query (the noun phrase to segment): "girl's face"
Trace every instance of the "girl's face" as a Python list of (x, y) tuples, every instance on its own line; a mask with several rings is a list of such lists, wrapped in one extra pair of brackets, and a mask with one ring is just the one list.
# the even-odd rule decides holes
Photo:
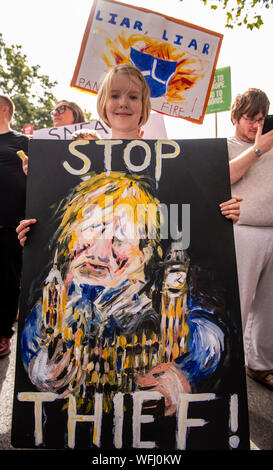
[(137, 77), (132, 77), (125, 73), (119, 73), (114, 74), (112, 81), (110, 95), (106, 103), (106, 114), (112, 129), (112, 137), (122, 139), (132, 139), (139, 138), (138, 131), (140, 121), (142, 113), (142, 85), (140, 81)]

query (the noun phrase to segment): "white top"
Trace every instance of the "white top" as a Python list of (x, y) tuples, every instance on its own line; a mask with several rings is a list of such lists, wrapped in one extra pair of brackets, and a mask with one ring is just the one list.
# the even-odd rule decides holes
[[(243, 177), (231, 186), (232, 194), (244, 198), (240, 205), (241, 207), (240, 217), (238, 223), (243, 225), (268, 226), (273, 226), (273, 148), (270, 151), (262, 155), (250, 168)], [(235, 137), (232, 137), (228, 139), (229, 160), (233, 159), (253, 145), (239, 140)]]

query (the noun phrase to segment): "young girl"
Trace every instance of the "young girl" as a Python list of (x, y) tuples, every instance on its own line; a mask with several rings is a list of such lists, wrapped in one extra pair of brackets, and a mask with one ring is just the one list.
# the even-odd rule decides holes
[[(185, 392), (190, 393), (193, 389), (196, 379), (188, 367), (188, 363), (194, 364), (193, 368), (204, 378), (213, 372), (219, 363), (224, 341), (224, 334), (220, 327), (216, 324), (214, 319), (201, 315), (202, 305), (196, 314), (194, 306), (187, 316), (187, 320), (192, 337), (192, 349), (185, 355), (181, 355), (176, 361), (159, 363), (156, 367), (152, 368), (143, 375), (135, 371), (134, 376), (136, 390), (147, 389), (159, 391), (165, 398), (165, 414), (170, 415), (176, 412), (180, 395)], [(133, 66), (128, 64), (123, 64), (115, 67), (109, 72), (100, 89), (97, 102), (98, 111), (101, 118), (112, 130), (112, 139), (139, 139), (139, 128), (146, 123), (149, 117), (151, 106), (149, 95), (149, 88), (141, 72)], [(240, 209), (239, 203), (241, 199), (235, 196), (220, 205), (221, 211), (224, 216), (236, 223), (239, 217)], [(24, 246), (30, 226), (35, 223), (37, 219), (28, 219), (21, 222), (17, 229), (19, 241)], [(51, 373), (55, 372), (55, 365), (48, 360)], [(204, 356), (209, 350), (210, 361), (206, 361)], [(124, 310), (128, 315), (130, 310)]]

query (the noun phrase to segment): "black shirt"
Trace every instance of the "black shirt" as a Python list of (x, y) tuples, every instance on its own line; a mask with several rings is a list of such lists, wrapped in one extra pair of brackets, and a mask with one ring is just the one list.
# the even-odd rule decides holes
[(22, 162), (16, 152), (22, 150), (28, 155), (28, 145), (29, 139), (24, 135), (12, 130), (4, 134), (0, 134), (0, 226), (16, 227), (20, 221), (24, 218), (25, 212), (26, 186), (26, 177), (22, 169)]

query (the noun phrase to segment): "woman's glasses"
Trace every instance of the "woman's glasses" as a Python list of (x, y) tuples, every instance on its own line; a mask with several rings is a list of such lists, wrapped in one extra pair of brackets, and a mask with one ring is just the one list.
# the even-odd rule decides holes
[(251, 119), (247, 117), (243, 116), (242, 116), (244, 120), (248, 122), (250, 125), (258, 123), (258, 124), (262, 124), (264, 121), (265, 117), (264, 117), (257, 119)]
[(52, 117), (57, 113), (59, 114), (63, 114), (67, 109), (72, 109), (67, 105), (61, 105), (55, 109), (50, 112), (52, 113), (50, 113)]

